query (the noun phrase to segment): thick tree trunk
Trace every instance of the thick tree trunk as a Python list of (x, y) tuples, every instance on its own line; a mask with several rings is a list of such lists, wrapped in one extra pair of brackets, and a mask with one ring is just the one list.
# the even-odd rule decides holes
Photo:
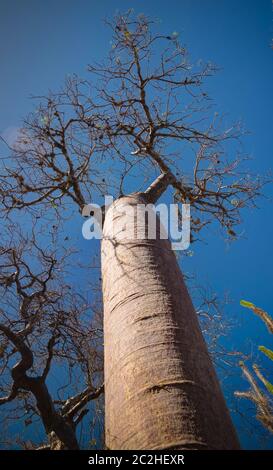
[[(145, 203), (144, 194), (134, 194), (117, 200), (107, 212), (104, 225), (104, 237), (102, 243), (102, 259), (105, 347), (105, 370), (106, 446), (112, 449), (237, 449), (239, 445), (217, 378), (202, 335), (194, 309), (174, 254), (168, 240), (136, 239), (134, 229), (134, 215), (122, 215), (121, 210), (128, 204), (132, 207)], [(121, 228), (126, 224), (125, 231)]]

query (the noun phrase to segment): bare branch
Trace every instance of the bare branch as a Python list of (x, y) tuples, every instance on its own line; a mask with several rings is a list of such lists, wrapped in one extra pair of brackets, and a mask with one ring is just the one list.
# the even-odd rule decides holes
[(156, 180), (145, 190), (144, 195), (145, 193), (145, 199), (150, 203), (155, 203), (165, 191), (172, 180), (172, 176), (168, 174), (160, 174)]

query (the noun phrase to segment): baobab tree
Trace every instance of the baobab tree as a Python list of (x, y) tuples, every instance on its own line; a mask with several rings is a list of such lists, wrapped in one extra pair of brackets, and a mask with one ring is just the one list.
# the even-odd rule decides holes
[[(14, 226), (9, 226), (7, 232), (9, 236), (5, 238), (3, 229), (0, 252), (0, 289), (2, 301), (0, 311), (0, 361), (1, 389), (0, 406), (2, 430), (15, 420), (21, 422), (24, 428), (38, 421), (42, 422), (44, 428), (46, 441), (38, 446), (37, 442), (30, 445), (23, 433), (19, 443), (28, 448), (59, 450), (64, 449), (80, 449), (76, 429), (88, 412), (88, 404), (101, 396), (103, 389), (102, 379), (101, 328), (97, 315), (90, 316), (91, 307), (63, 278), (59, 271), (64, 269), (67, 252), (61, 253), (60, 246), (56, 249), (39, 246), (37, 237), (33, 232), (31, 238), (27, 237)], [(52, 386), (48, 385), (52, 371), (56, 366), (64, 377), (57, 388), (50, 390)]]
[[(236, 449), (238, 442), (185, 283), (169, 241), (160, 239), (158, 230), (154, 241), (145, 237), (140, 241), (134, 236), (133, 216), (123, 212), (128, 206), (134, 211), (139, 204), (155, 203), (167, 189), (172, 192), (175, 202), (190, 203), (191, 209), (192, 239), (206, 226), (217, 221), (230, 238), (236, 238), (235, 226), (240, 222), (241, 208), (254, 205), (264, 181), (248, 172), (234, 147), (242, 132), (238, 125), (225, 129), (221, 118), (212, 111), (204, 86), (206, 79), (216, 71), (212, 64), (190, 64), (185, 46), (180, 44), (177, 33), (166, 35), (155, 32), (156, 24), (142, 15), (134, 19), (130, 13), (118, 16), (109, 24), (113, 32), (112, 49), (106, 62), (89, 66), (89, 78), (69, 77), (61, 91), (42, 98), (38, 107), (26, 120), (12, 149), (12, 165), (4, 163), (0, 178), (2, 202), (7, 215), (16, 210), (28, 210), (35, 214), (57, 213), (61, 220), (65, 208), (70, 215), (74, 205), (80, 210), (107, 192), (117, 199), (106, 213), (103, 230), (102, 265), (104, 315), (106, 446), (111, 449)], [(109, 230), (114, 219), (114, 231)], [(127, 229), (121, 236), (123, 225)]]

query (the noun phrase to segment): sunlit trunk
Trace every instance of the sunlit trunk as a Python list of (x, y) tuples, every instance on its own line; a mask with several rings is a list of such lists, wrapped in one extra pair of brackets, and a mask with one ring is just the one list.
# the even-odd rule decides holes
[[(199, 326), (198, 320), (173, 251), (168, 240), (137, 239), (134, 230), (135, 217), (131, 214), (121, 214), (121, 209), (128, 204), (132, 207), (144, 202), (142, 194), (136, 194), (116, 200), (107, 213), (104, 225), (104, 238), (102, 242), (102, 262), (105, 342), (105, 405), (106, 447), (112, 449), (237, 449), (238, 442), (220, 387)], [(114, 228), (111, 234), (112, 219)]]

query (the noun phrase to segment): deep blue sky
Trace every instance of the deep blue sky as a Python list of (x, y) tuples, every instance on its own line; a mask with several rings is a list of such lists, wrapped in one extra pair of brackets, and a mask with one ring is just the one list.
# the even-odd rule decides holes
[[(242, 119), (250, 135), (244, 139), (244, 149), (254, 157), (252, 169), (258, 173), (272, 169), (273, 119), (273, 52), (270, 48), (272, 36), (272, 6), (270, 0), (167, 0), (118, 0), (76, 0), (0, 0), (0, 59), (1, 63), (0, 110), (0, 131), (8, 138), (24, 116), (34, 106), (28, 96), (45, 94), (49, 88), (56, 89), (61, 85), (65, 75), (75, 73), (85, 75), (87, 63), (105, 56), (110, 46), (110, 36), (102, 21), (105, 16), (110, 16), (118, 9), (123, 11), (133, 7), (136, 13), (143, 13), (160, 18), (163, 33), (168, 34), (178, 30), (183, 43), (187, 44), (193, 58), (208, 60), (217, 64), (222, 70), (210, 81), (209, 90), (219, 109), (227, 114), (233, 120)], [(253, 338), (253, 352), (258, 344), (271, 345), (265, 328), (258, 319), (239, 306), (240, 299), (248, 299), (273, 314), (273, 291), (272, 274), (273, 234), (272, 201), (260, 200), (260, 210), (244, 212), (244, 238), (228, 247), (217, 234), (210, 234), (206, 244), (193, 246), (194, 255), (186, 261), (186, 268), (195, 272), (201, 282), (209, 284), (221, 298), (227, 290), (234, 302), (227, 310), (227, 315), (232, 315), (242, 320), (241, 326), (227, 339), (230, 349), (242, 349), (249, 352), (251, 345), (247, 338)], [(245, 429), (245, 425), (237, 416), (234, 420), (238, 423), (242, 442), (245, 447), (273, 447), (272, 439), (263, 444)], [(247, 384), (238, 379), (238, 385), (242, 390)], [(270, 198), (273, 194), (272, 187), (265, 191)]]

